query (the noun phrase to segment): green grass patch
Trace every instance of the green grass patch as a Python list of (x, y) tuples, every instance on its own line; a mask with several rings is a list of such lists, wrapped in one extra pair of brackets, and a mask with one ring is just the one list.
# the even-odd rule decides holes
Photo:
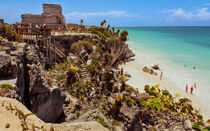
[(10, 89), (13, 89), (14, 87), (10, 84), (2, 84), (1, 83), (0, 88)]
[(66, 77), (66, 75), (64, 74), (60, 74), (56, 76), (56, 77), (57, 82), (61, 82), (60, 81), (65, 79)]

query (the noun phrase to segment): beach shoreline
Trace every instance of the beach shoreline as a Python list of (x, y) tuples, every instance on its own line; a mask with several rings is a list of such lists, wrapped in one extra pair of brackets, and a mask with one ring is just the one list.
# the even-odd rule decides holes
[[(173, 81), (168, 78), (165, 76), (164, 75), (164, 69), (163, 72), (163, 76), (161, 81), (160, 78), (160, 71), (155, 71), (159, 74), (157, 75), (152, 75), (148, 73), (143, 72), (142, 68), (149, 65), (145, 64), (137, 58), (139, 57), (139, 53), (134, 50), (134, 52), (136, 55), (133, 60), (132, 60), (121, 66), (124, 70), (124, 72), (130, 73), (131, 77), (127, 83), (135, 88), (138, 88), (139, 92), (144, 92), (144, 87), (145, 85), (149, 85), (151, 86), (155, 84), (159, 84), (160, 85), (160, 89), (165, 89), (169, 91), (174, 97), (175, 94), (179, 94), (181, 95), (177, 98), (181, 98), (185, 97), (191, 100), (192, 100), (192, 104), (197, 110), (198, 108), (200, 112), (203, 116), (204, 121), (208, 120), (210, 117), (210, 112), (203, 102), (202, 101), (198, 96), (194, 94), (192, 95), (188, 92), (187, 94), (185, 91), (185, 87), (181, 88), (178, 85), (173, 79)], [(155, 62), (154, 64), (156, 64)]]

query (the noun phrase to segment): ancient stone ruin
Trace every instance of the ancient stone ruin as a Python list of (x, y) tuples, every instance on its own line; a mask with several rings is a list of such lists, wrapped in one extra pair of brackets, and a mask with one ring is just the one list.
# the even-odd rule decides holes
[(32, 24), (34, 27), (35, 25), (48, 24), (46, 25), (54, 30), (56, 30), (60, 28), (60, 29), (65, 30), (67, 29), (67, 24), (66, 26), (65, 18), (62, 14), (62, 7), (60, 5), (54, 4), (43, 4), (43, 13), (41, 15), (27, 14), (23, 14), (21, 15), (22, 19), (22, 24)]

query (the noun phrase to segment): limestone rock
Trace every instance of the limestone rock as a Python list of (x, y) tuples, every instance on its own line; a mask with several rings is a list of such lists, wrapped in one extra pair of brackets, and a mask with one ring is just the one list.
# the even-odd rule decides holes
[(158, 64), (154, 65), (150, 68), (156, 69), (154, 70), (159, 70), (160, 69), (158, 65), (156, 65)]
[(150, 74), (157, 75), (157, 72), (154, 72), (153, 69), (151, 69), (145, 66), (143, 69), (143, 71)]
[(99, 111), (97, 109), (95, 110), (91, 110), (87, 112), (78, 118), (75, 122), (79, 122), (77, 121), (81, 122), (92, 121), (96, 118), (100, 118), (102, 120), (110, 127), (112, 126), (111, 122)]
[(12, 62), (12, 60), (11, 56), (3, 54), (0, 54), (0, 72), (1, 76), (0, 74), (0, 79), (2, 78), (15, 77), (16, 75), (16, 64), (15, 66)]
[(124, 130), (133, 131), (137, 131), (142, 130), (142, 129), (139, 122), (140, 112), (138, 108), (139, 107), (132, 106), (134, 107), (129, 107), (125, 104), (124, 103), (122, 107), (121, 107), (119, 116), (122, 120), (123, 118), (124, 124)]
[(65, 95), (62, 94), (59, 88), (51, 87), (48, 83), (45, 77), (44, 66), (44, 58), (42, 58), (43, 55), (38, 50), (35, 46), (29, 45), (26, 47), (25, 54), (21, 59), (21, 57), (19, 58), (18, 69), (18, 73), (17, 91), (20, 97), (20, 101), (24, 103), (29, 109), (45, 122), (57, 122), (59, 118), (63, 111), (63, 106), (65, 99)]

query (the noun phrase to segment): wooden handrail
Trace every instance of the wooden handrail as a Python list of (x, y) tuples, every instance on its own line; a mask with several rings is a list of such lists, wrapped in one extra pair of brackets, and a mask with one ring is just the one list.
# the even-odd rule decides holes
[(16, 33), (20, 35), (21, 36), (36, 36), (36, 38), (40, 37), (44, 37), (42, 36), (46, 37), (50, 35), (51, 35), (51, 28), (39, 28), (31, 27), (33, 28), (27, 27), (16, 27), (15, 29)]

